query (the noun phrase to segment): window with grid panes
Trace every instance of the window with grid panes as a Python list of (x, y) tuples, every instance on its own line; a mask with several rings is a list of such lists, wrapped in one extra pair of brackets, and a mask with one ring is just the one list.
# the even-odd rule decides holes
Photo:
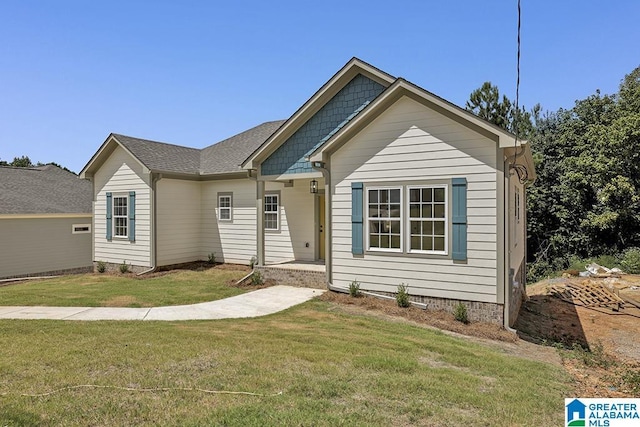
[(276, 194), (268, 194), (264, 196), (264, 226), (265, 230), (279, 230), (279, 196)]
[(124, 196), (121, 197), (115, 196), (113, 198), (113, 211), (114, 237), (128, 237), (128, 197)]
[(409, 221), (409, 250), (412, 252), (425, 252), (442, 253), (446, 252), (447, 232), (447, 195), (445, 186), (420, 186), (420, 187), (408, 187)]
[(368, 248), (372, 250), (379, 250), (402, 251), (402, 192), (401, 188), (368, 188), (367, 193), (368, 242)]

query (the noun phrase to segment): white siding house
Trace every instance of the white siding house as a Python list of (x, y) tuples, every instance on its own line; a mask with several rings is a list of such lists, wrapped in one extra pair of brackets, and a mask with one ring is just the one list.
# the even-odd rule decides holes
[[(501, 129), (403, 79), (392, 76), (354, 57), (287, 120), (265, 123), (202, 150), (111, 134), (82, 172), (82, 176), (94, 180), (95, 244), (94, 259), (113, 263), (130, 262), (138, 270), (204, 259), (213, 252), (217, 261), (248, 264), (253, 260), (266, 275), (287, 263), (324, 265), (326, 286), (333, 290), (346, 290), (351, 282), (358, 281), (362, 290), (392, 296), (401, 284), (407, 285), (412, 300), (434, 308), (450, 309), (460, 302), (467, 305), (471, 318), (513, 324), (524, 282), (526, 251), (526, 186), (536, 178), (529, 145)], [(136, 210), (126, 219), (110, 198), (128, 195)], [(125, 226), (133, 222), (136, 237), (114, 238), (116, 212)]]

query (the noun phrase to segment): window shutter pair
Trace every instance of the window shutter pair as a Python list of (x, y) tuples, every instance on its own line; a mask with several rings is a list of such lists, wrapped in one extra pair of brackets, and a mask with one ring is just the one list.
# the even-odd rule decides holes
[[(467, 258), (467, 182), (465, 178), (452, 178), (452, 194), (451, 198), (452, 210), (452, 259), (456, 261), (465, 261)], [(361, 256), (364, 252), (363, 237), (364, 230), (363, 215), (363, 182), (353, 182), (351, 186), (352, 190), (352, 254)]]
[[(135, 240), (135, 191), (129, 191), (128, 210), (128, 235), (129, 241), (134, 242)], [(111, 241), (113, 236), (113, 221), (112, 217), (113, 209), (113, 197), (111, 192), (106, 192), (106, 239)]]

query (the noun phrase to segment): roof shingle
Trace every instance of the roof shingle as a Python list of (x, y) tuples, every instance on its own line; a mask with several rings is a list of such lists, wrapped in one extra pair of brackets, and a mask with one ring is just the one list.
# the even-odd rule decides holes
[(286, 121), (281, 120), (264, 123), (234, 136), (202, 149), (192, 148), (154, 141), (131, 137), (119, 134), (111, 134), (114, 138), (128, 150), (143, 164), (152, 171), (193, 175), (208, 175), (238, 172), (242, 170), (240, 166), (245, 159), (277, 130)]
[(92, 213), (92, 186), (90, 182), (79, 178), (73, 174), (53, 165), (47, 165), (41, 167), (23, 168), (0, 166), (0, 214), (31, 214), (54, 213)]

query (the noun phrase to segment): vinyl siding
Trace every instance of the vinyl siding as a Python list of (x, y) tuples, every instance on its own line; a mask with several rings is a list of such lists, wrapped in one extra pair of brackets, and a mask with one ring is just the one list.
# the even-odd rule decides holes
[[(256, 253), (256, 183), (247, 179), (212, 181), (202, 183), (201, 191), (202, 203), (201, 255), (204, 260), (210, 252), (215, 253), (217, 261), (221, 262), (243, 264), (249, 264), (250, 260)], [(226, 193), (232, 193), (232, 221), (218, 221), (218, 201), (217, 196), (219, 192)]]
[(0, 233), (2, 240), (0, 247), (0, 278), (5, 277), (17, 276), (92, 266), (91, 247), (91, 233), (85, 234), (72, 234), (72, 224), (91, 224), (91, 214), (85, 217), (63, 218), (38, 218), (18, 219), (4, 218), (0, 219)]
[(156, 219), (157, 223), (157, 262), (158, 266), (168, 265), (207, 259), (206, 255), (202, 257), (201, 230), (201, 183), (194, 181), (167, 179), (161, 179), (156, 183), (157, 213)]
[(265, 247), (266, 263), (273, 263), (292, 260), (314, 261), (315, 245), (315, 206), (314, 195), (309, 192), (309, 180), (296, 180), (293, 187), (286, 187), (282, 184), (272, 183), (267, 183), (265, 191), (279, 190), (281, 195), (280, 202), (280, 231), (265, 231)]
[[(217, 260), (232, 263), (248, 264), (251, 258), (256, 256), (256, 231), (257, 227), (256, 208), (256, 182), (245, 179), (206, 182), (202, 184), (202, 233), (201, 250), (204, 258), (208, 253), (215, 252)], [(314, 196), (309, 193), (309, 180), (296, 180), (293, 187), (284, 187), (283, 183), (266, 182), (266, 192), (280, 192), (280, 230), (265, 232), (265, 241), (266, 263), (274, 263), (295, 260), (313, 260), (315, 252), (315, 211)], [(232, 221), (219, 221), (218, 216), (217, 197), (218, 193), (233, 193)]]
[[(497, 302), (496, 258), (497, 254), (496, 166), (497, 151), (495, 143), (452, 120), (404, 96), (331, 156), (332, 184), (332, 241), (333, 285), (345, 287), (354, 280), (360, 281), (362, 289), (377, 291), (396, 292), (400, 283), (408, 284), (410, 294), (485, 302)], [(463, 264), (454, 263), (450, 258), (451, 248), (449, 244), (449, 257), (379, 253), (366, 252), (363, 256), (352, 256), (351, 251), (351, 182), (357, 182), (382, 184), (424, 182), (448, 180), (455, 177), (467, 178), (468, 260)]]
[[(95, 196), (94, 203), (94, 260), (120, 264), (125, 261), (129, 264), (146, 267), (151, 267), (150, 225), (151, 215), (151, 192), (149, 175), (140, 164), (123, 149), (118, 147), (95, 174), (94, 179)], [(128, 195), (129, 191), (136, 191), (136, 225), (135, 242), (131, 242), (127, 239), (121, 239), (115, 238), (110, 241), (106, 240), (106, 193), (111, 192), (115, 195)]]

